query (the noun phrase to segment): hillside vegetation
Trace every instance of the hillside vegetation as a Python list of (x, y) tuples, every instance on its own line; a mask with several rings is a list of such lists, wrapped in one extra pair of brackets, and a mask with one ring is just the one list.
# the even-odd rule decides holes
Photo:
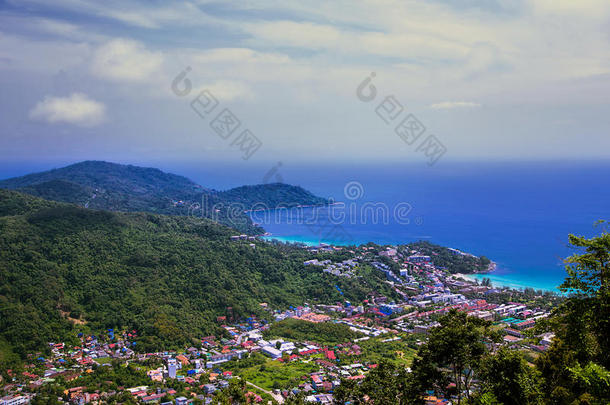
[(483, 272), (487, 271), (491, 262), (487, 257), (483, 256), (479, 257), (466, 255), (460, 255), (446, 247), (441, 246), (425, 241), (419, 241), (405, 245), (406, 249), (414, 249), (425, 255), (430, 255), (433, 265), (445, 268), (452, 273), (464, 273)]
[(291, 186), (280, 183), (273, 183), (271, 184), (242, 186), (218, 193), (219, 197), (227, 201), (231, 201), (241, 204), (248, 209), (277, 208), (281, 207), (286, 208), (290, 208), (302, 205), (323, 205), (328, 203), (328, 200), (314, 195), (308, 191), (296, 186)]
[(164, 172), (155, 168), (149, 168), (98, 161), (85, 161), (62, 168), (0, 181), (0, 188), (13, 189), (49, 200), (71, 203), (87, 208), (127, 212), (148, 212), (160, 214), (205, 217), (250, 234), (259, 234), (265, 231), (261, 228), (254, 225), (249, 217), (243, 211), (258, 206), (273, 208), (280, 206), (315, 205), (327, 204), (326, 200), (315, 196), (300, 187), (277, 183), (241, 187), (221, 192), (203, 187), (185, 177)]
[[(363, 300), (371, 287), (390, 294), (380, 276), (367, 279), (366, 284), (358, 278), (337, 280), (332, 276), (303, 265), (309, 253), (294, 247), (257, 241), (255, 249), (245, 242), (229, 240), (235, 231), (206, 219), (138, 213), (121, 213), (86, 209), (69, 204), (50, 202), (12, 191), (0, 190), (0, 336), (0, 347), (10, 346), (19, 355), (44, 348), (49, 341), (60, 340), (73, 341), (78, 330), (98, 331), (103, 328), (135, 328), (139, 334), (138, 349), (145, 350), (178, 347), (206, 334), (217, 332), (216, 316), (232, 314), (226, 309), (231, 306), (236, 317), (254, 314), (265, 316), (259, 304), (264, 301), (276, 308), (308, 302), (335, 302), (342, 299)], [(334, 284), (339, 285), (345, 296), (340, 296)]]
[(347, 325), (329, 322), (321, 323), (317, 323), (296, 319), (288, 319), (274, 323), (264, 334), (265, 338), (270, 338), (279, 337), (294, 341), (309, 341), (332, 345), (341, 343), (350, 342), (357, 338), (362, 337), (362, 334), (352, 331)]

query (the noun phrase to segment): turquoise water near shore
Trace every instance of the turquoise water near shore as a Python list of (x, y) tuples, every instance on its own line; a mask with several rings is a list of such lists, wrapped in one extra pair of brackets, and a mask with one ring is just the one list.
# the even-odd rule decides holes
[[(535, 270), (529, 271), (515, 271), (499, 268), (492, 272), (481, 274), (472, 274), (464, 275), (465, 278), (473, 281), (477, 280), (481, 281), (485, 278), (489, 278), (494, 286), (507, 287), (515, 289), (523, 289), (529, 287), (546, 291), (560, 292), (557, 287), (563, 280), (563, 274), (557, 268), (557, 274), (550, 277), (547, 275), (540, 277), (536, 275), (538, 274)], [(292, 235), (282, 236), (270, 235), (262, 238), (270, 241), (274, 240), (285, 243), (300, 243), (309, 246), (317, 246), (321, 242), (340, 245), (345, 245), (346, 241), (342, 240), (334, 241), (330, 239), (309, 238), (304, 236)], [(364, 241), (359, 243), (365, 243)]]
[[(575, 252), (568, 247), (568, 233), (592, 236), (602, 231), (592, 225), (599, 219), (610, 219), (610, 162), (509, 162), (499, 163), (447, 162), (440, 160), (433, 168), (421, 163), (398, 163), (314, 165), (310, 164), (234, 162), (228, 163), (125, 162), (160, 168), (165, 171), (184, 175), (204, 186), (221, 190), (243, 185), (275, 181), (301, 186), (319, 196), (330, 197), (345, 203), (344, 219), (327, 209), (318, 209), (315, 225), (300, 223), (290, 211), (259, 219), (260, 213), (251, 213), (252, 218), (279, 240), (307, 243), (359, 244), (371, 241), (380, 244), (397, 244), (424, 240), (490, 258), (499, 264), (495, 272), (474, 277), (490, 277), (493, 284), (554, 290), (566, 277), (562, 259)], [(0, 164), (0, 172), (6, 177), (62, 166), (69, 162), (58, 162), (52, 165), (35, 162), (19, 165)], [(387, 207), (388, 221), (376, 217), (370, 204), (380, 204)], [(310, 208), (301, 211), (296, 216), (309, 212)]]
[[(610, 165), (603, 163), (590, 164), (547, 164), (511, 165), (481, 164), (477, 167), (463, 165), (429, 170), (411, 167), (379, 168), (321, 171), (309, 170), (307, 178), (311, 184), (302, 184), (319, 195), (330, 196), (345, 203), (345, 218), (339, 222), (328, 219), (337, 215), (323, 207), (313, 216), (307, 209), (270, 215), (252, 215), (253, 220), (260, 223), (275, 239), (316, 245), (322, 242), (341, 245), (374, 242), (381, 244), (395, 244), (424, 240), (479, 255), (484, 255), (498, 263), (497, 269), (493, 273), (472, 275), (477, 278), (489, 277), (495, 285), (556, 291), (565, 277), (563, 259), (575, 252), (568, 246), (568, 233), (591, 236), (601, 233), (601, 228), (593, 226), (597, 220), (610, 218)], [(374, 215), (370, 210), (363, 214), (364, 206), (379, 203), (388, 207), (389, 221), (372, 221)], [(392, 211), (400, 203), (409, 204), (408, 223), (396, 221)], [(345, 195), (344, 186), (351, 181), (357, 181), (362, 188), (357, 200)], [(314, 217), (320, 226), (307, 225), (298, 219)]]

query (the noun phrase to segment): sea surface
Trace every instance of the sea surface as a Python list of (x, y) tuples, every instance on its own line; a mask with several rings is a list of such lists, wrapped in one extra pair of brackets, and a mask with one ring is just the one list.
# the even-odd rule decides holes
[[(555, 291), (565, 277), (564, 258), (576, 252), (568, 243), (569, 233), (591, 237), (602, 232), (602, 227), (594, 224), (601, 219), (610, 219), (610, 162), (561, 162), (445, 163), (441, 161), (431, 168), (425, 163), (394, 164), (290, 165), (285, 163), (267, 167), (243, 166), (225, 170), (215, 187), (220, 189), (240, 184), (279, 180), (287, 183), (300, 185), (320, 196), (331, 197), (344, 204), (332, 212), (330, 208), (291, 210), (264, 214), (260, 212), (251, 213), (253, 220), (260, 223), (276, 239), (289, 242), (345, 244), (374, 242), (380, 244), (397, 244), (420, 240), (425, 240), (478, 255), (485, 255), (498, 264), (494, 273), (473, 276), (477, 278), (489, 277), (494, 284), (519, 288), (529, 287)], [(387, 221), (381, 216), (385, 205), (389, 217)], [(374, 203), (378, 207), (376, 219), (371, 208)], [(200, 174), (202, 183), (212, 173)]]
[[(276, 239), (287, 242), (353, 244), (372, 242), (380, 244), (396, 244), (425, 240), (478, 255), (485, 255), (498, 264), (496, 272), (475, 277), (489, 277), (495, 285), (555, 290), (565, 277), (563, 259), (575, 252), (568, 245), (568, 233), (590, 236), (601, 233), (602, 228), (593, 224), (599, 219), (610, 219), (610, 162), (542, 162), (464, 163), (440, 161), (430, 168), (426, 163), (341, 164), (329, 165), (316, 164), (300, 165), (288, 163), (257, 164), (250, 162), (237, 162), (223, 166), (203, 163), (125, 162), (156, 167), (188, 177), (202, 185), (217, 189), (225, 189), (241, 185), (279, 181), (302, 186), (319, 196), (330, 197), (343, 205), (318, 209), (307, 208), (289, 211), (251, 213), (253, 220), (259, 223)], [(5, 170), (16, 176), (21, 170), (12, 167)]]

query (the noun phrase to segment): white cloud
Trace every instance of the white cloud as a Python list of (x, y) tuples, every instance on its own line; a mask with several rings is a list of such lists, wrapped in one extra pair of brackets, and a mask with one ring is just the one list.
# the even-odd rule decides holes
[[(489, 137), (490, 132), (497, 133), (496, 111), (537, 110), (563, 115), (552, 109), (570, 106), (569, 112), (583, 109), (593, 118), (592, 108), (606, 107), (610, 80), (610, 2), (606, 0), (520, 0), (517, 7), (474, 7), (472, 2), (408, 0), (310, 0), (225, 0), (221, 6), (216, 0), (181, 0), (169, 7), (165, 3), (142, 0), (111, 0), (103, 6), (92, 0), (55, 0), (51, 6), (44, 0), (12, 0), (16, 11), (22, 2), (46, 5), (23, 10), (23, 19), (6, 25), (6, 13), (0, 12), (0, 81), (13, 82), (20, 74), (29, 78), (21, 92), (39, 94), (41, 88), (49, 88), (46, 94), (69, 94), (76, 90), (104, 96), (125, 103), (112, 115), (117, 134), (135, 138), (132, 114), (159, 120), (149, 127), (161, 141), (167, 133), (187, 133), (189, 110), (184, 107), (186, 98), (177, 98), (171, 91), (171, 80), (188, 65), (193, 97), (198, 89), (209, 88), (221, 103), (236, 100), (257, 101), (238, 105), (240, 117), (258, 133), (266, 134), (266, 148), (293, 150), (300, 134), (304, 148), (331, 140), (360, 139), (350, 148), (399, 154), (398, 148), (384, 152), (368, 143), (367, 136), (378, 129), (375, 115), (354, 96), (356, 86), (373, 71), (379, 98), (392, 94), (427, 123), (431, 132), (452, 134), (463, 120), (463, 131), (472, 142), (449, 145), (453, 154), (470, 153), (483, 145), (498, 146), (497, 153), (518, 155), (524, 152), (499, 136)], [(583, 119), (581, 124), (594, 139), (607, 133), (607, 121), (597, 119)], [(14, 116), (21, 116), (33, 105), (29, 96)], [(36, 9), (54, 9), (42, 19), (34, 17)], [(535, 123), (524, 129), (523, 136), (539, 128)], [(540, 145), (550, 145), (542, 135), (537, 135)], [(107, 40), (125, 35), (143, 42), (127, 39)], [(268, 119), (276, 111), (281, 111), (277, 118)], [(445, 116), (441, 111), (461, 112)], [(474, 121), (468, 111), (478, 113)], [(109, 87), (107, 80), (117, 82)]]
[(306, 22), (282, 21), (260, 22), (250, 24), (244, 24), (243, 29), (253, 36), (250, 42), (256, 45), (269, 45), (303, 49), (361, 56), (368, 55), (375, 55), (402, 59), (417, 58), (445, 61), (465, 58), (470, 50), (469, 45), (453, 39), (422, 31), (408, 30), (388, 32), (380, 30), (373, 31), (369, 30), (365, 31), (352, 29), (345, 29), (330, 25), (313, 24)]
[[(217, 19), (203, 12), (200, 8), (188, 1), (183, 2), (173, 1), (169, 7), (149, 4), (145, 2), (118, 0), (109, 0), (102, 2), (91, 0), (55, 0), (52, 5), (57, 8), (99, 17), (109, 18), (130, 26), (151, 29), (158, 29), (169, 25), (190, 26), (205, 25), (217, 23)], [(17, 0), (21, 3), (28, 3), (47, 6), (48, 0)]]
[(430, 104), (430, 108), (437, 109), (447, 109), (468, 108), (474, 108), (479, 107), (482, 105), (477, 103), (472, 102), (458, 101), (447, 101), (445, 102), (436, 103), (431, 105)]
[(65, 40), (56, 40), (38, 41), (30, 39), (26, 37), (14, 35), (5, 35), (0, 31), (0, 59), (9, 61), (6, 67), (12, 69), (20, 71), (33, 71), (45, 74), (52, 74), (65, 69), (77, 67), (86, 62), (91, 54), (91, 47), (85, 43), (75, 43)]
[(55, 97), (47, 96), (41, 101), (30, 111), (29, 115), (31, 119), (53, 123), (68, 123), (86, 127), (94, 126), (99, 124), (104, 120), (105, 114), (105, 105), (97, 101), (90, 99), (87, 95), (80, 93), (74, 93), (67, 97)]
[(114, 39), (103, 45), (96, 50), (91, 66), (91, 70), (93, 74), (99, 77), (110, 80), (135, 82), (144, 81), (148, 79), (158, 72), (163, 62), (163, 55), (159, 52), (153, 52), (146, 49), (144, 45), (136, 41), (128, 39)]
[(209, 90), (211, 93), (221, 101), (226, 102), (233, 101), (238, 99), (245, 100), (250, 100), (254, 98), (254, 94), (252, 90), (249, 86), (242, 82), (226, 80), (220, 80), (202, 87), (197, 91), (201, 91), (205, 89)]

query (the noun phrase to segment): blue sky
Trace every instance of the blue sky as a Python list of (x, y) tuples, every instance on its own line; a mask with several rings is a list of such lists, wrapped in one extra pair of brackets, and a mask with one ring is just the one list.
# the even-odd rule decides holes
[[(378, 161), (425, 162), (414, 144), (405, 143), (394, 131), (396, 120), (386, 124), (375, 111), (388, 95), (402, 105), (401, 116), (412, 114), (447, 148), (443, 160), (496, 160), (607, 159), (610, 155), (610, 3), (606, 0), (456, 0), (452, 1), (368, 0), (309, 1), (277, 0), (174, 1), (0, 0), (0, 159), (4, 161), (71, 161), (97, 159), (127, 162), (156, 161), (244, 162), (242, 154), (233, 142), (238, 133), (246, 128), (263, 143), (249, 161), (264, 162), (281, 160), (295, 162)], [(190, 103), (203, 90), (215, 97), (220, 108), (228, 108), (241, 123), (235, 134), (225, 140), (210, 128), (212, 115), (203, 119), (192, 110)], [(373, 72), (377, 97), (365, 103), (355, 95), (358, 85)], [(187, 67), (192, 90), (187, 96), (177, 96), (171, 89), (172, 80)]]

